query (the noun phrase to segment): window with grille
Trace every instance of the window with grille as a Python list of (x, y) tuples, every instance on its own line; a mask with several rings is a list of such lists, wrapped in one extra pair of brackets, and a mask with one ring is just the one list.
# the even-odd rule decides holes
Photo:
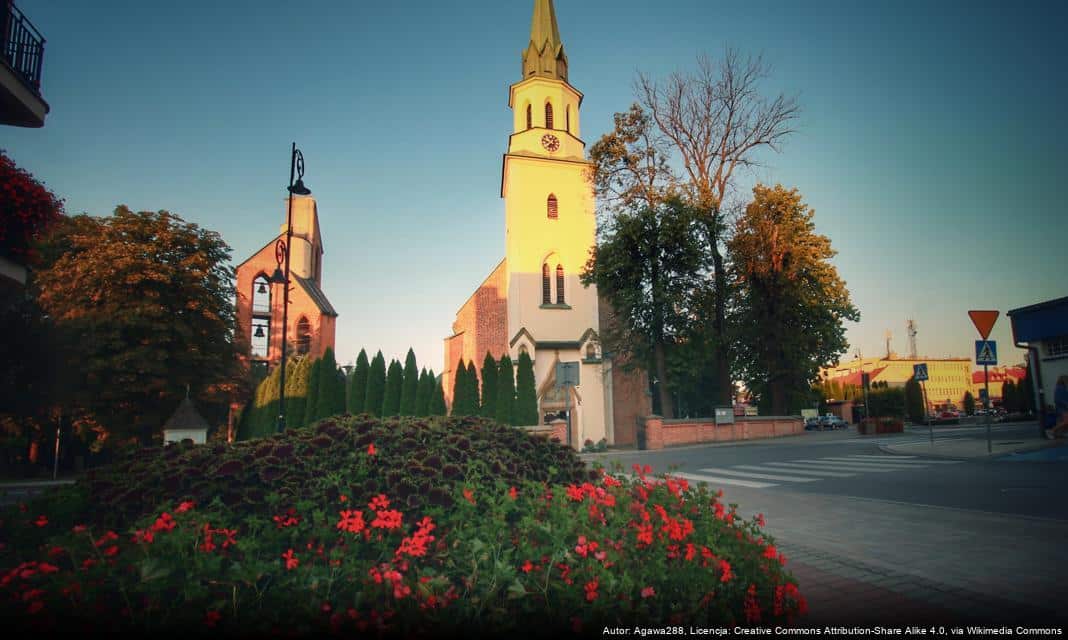
[(252, 310), (254, 314), (265, 314), (270, 313), (270, 296), (271, 286), (267, 276), (261, 273), (253, 280), (252, 303)]
[(554, 128), (553, 123), (553, 109), (551, 103), (546, 102), (545, 107), (545, 124), (546, 128), (550, 129)]
[(1046, 344), (1048, 357), (1057, 357), (1068, 356), (1068, 336), (1062, 336), (1049, 340)]
[(557, 288), (556, 295), (556, 304), (565, 304), (564, 289), (564, 271), (562, 265), (558, 264), (556, 267), (556, 284)]
[(532, 107), (529, 103), (526, 108), (526, 128), (531, 129), (533, 125), (532, 118)]
[(550, 219), (558, 219), (558, 201), (554, 194), (549, 194), (547, 201), (547, 217)]
[(299, 354), (306, 354), (310, 352), (311, 334), (310, 323), (306, 317), (301, 317), (297, 325), (297, 333), (296, 352)]
[(542, 284), (543, 304), (551, 304), (551, 295), (549, 269), (549, 264), (543, 264), (542, 271)]

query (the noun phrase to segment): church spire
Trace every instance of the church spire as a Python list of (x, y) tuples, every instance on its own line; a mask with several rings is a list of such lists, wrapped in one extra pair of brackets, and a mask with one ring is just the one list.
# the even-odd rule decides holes
[(567, 81), (567, 61), (560, 36), (552, 0), (535, 0), (531, 28), (531, 36), (529, 45), (522, 55), (523, 78), (538, 76)]

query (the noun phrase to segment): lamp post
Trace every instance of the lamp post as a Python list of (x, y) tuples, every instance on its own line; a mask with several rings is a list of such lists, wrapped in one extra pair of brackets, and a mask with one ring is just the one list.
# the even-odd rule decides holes
[[(292, 199), (294, 195), (310, 195), (311, 191), (304, 186), (302, 178), (304, 174), (304, 161), (302, 153), (296, 147), (294, 141), (291, 152), (291, 166), (288, 190), (289, 194), (288, 203), (286, 235), (286, 241), (278, 240), (276, 244), (276, 260), (278, 265), (270, 280), (274, 284), (283, 284), (283, 306), (281, 348), (280, 397), (276, 431), (281, 434), (285, 429), (285, 372), (287, 356), (287, 343), (290, 261), (290, 251), (292, 240)], [(293, 182), (296, 174), (296, 183)], [(282, 270), (284, 262), (284, 274)]]

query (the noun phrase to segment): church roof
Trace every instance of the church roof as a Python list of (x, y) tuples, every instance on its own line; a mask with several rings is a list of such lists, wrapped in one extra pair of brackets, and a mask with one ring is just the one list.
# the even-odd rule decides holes
[(176, 410), (163, 426), (164, 430), (189, 429), (202, 429), (206, 430), (210, 427), (196, 409), (189, 397), (185, 397)]
[(317, 285), (313, 280), (303, 278), (291, 272), (294, 279), (299, 283), (321, 312), (325, 315), (337, 317), (339, 315), (333, 307), (322, 290)]
[(547, 43), (555, 54), (562, 45), (552, 0), (535, 0), (531, 29), (531, 41), (537, 49), (542, 50)]

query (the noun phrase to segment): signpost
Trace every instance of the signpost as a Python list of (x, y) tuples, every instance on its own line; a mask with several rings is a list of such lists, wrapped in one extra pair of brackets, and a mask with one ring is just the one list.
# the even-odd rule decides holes
[(990, 420), (990, 410), (988, 368), (990, 364), (997, 365), (996, 342), (987, 339), (999, 315), (998, 310), (970, 310), (968, 313), (983, 340), (976, 341), (976, 364), (984, 364), (984, 388), (985, 392), (984, 410), (984, 420), (986, 427), (988, 446), (988, 454), (992, 452), (992, 446)]
[(571, 387), (579, 385), (579, 362), (558, 362), (556, 366), (556, 387), (564, 389), (565, 395), (565, 409), (567, 416), (567, 442), (568, 446), (572, 446), (572, 425), (570, 409), (570, 403)]
[(929, 427), (929, 435), (931, 444), (933, 445), (933, 426), (928, 414), (928, 406), (925, 385), (923, 383), (929, 379), (927, 363), (918, 363), (914, 365), (914, 377), (920, 384), (923, 397), (924, 411), (924, 418)]

